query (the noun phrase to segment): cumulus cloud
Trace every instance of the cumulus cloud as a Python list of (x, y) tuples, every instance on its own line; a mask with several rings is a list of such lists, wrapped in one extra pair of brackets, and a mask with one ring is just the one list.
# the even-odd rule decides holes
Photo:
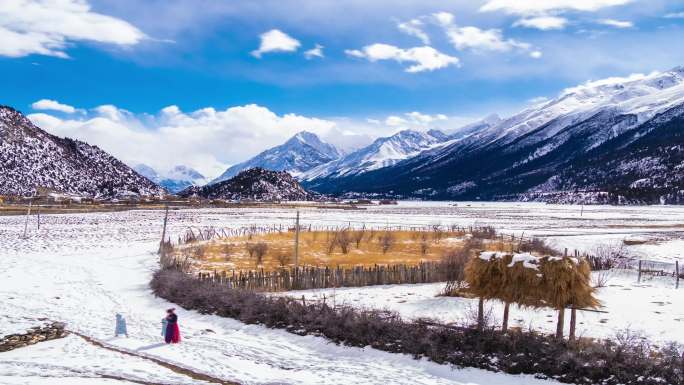
[(32, 110), (48, 110), (64, 112), (64, 113), (71, 114), (75, 113), (77, 110), (75, 107), (65, 104), (60, 103), (54, 100), (46, 99), (41, 99), (31, 104)]
[(484, 12), (493, 11), (502, 11), (511, 14), (525, 15), (542, 14), (557, 11), (596, 11), (607, 7), (623, 5), (630, 3), (635, 0), (545, 0), (541, 1), (537, 0), (488, 0), (485, 4), (481, 6), (480, 11)]
[(545, 30), (562, 29), (566, 26), (568, 21), (566, 18), (555, 16), (536, 16), (538, 17), (533, 17), (521, 19), (517, 21), (513, 24), (514, 27), (518, 27), (535, 28), (541, 30)]
[(392, 60), (401, 63), (408, 62), (413, 64), (405, 69), (406, 72), (415, 73), (425, 71), (431, 71), (447, 67), (452, 65), (459, 66), (459, 58), (447, 55), (429, 46), (415, 47), (408, 49), (403, 49), (392, 45), (377, 43), (363, 47), (361, 50), (346, 50), (345, 53), (350, 56), (366, 59), (372, 62), (384, 60)]
[(514, 50), (514, 49), (526, 51), (531, 49), (531, 45), (527, 43), (511, 39), (504, 38), (502, 31), (498, 29), (483, 29), (473, 26), (460, 26), (454, 23), (455, 18), (454, 15), (448, 12), (441, 12), (432, 14), (432, 18), (437, 25), (441, 26), (453, 46), (457, 49), (462, 50), (469, 49), (475, 51), (498, 51), (502, 52)]
[(426, 32), (424, 32), (423, 28), (424, 24), (421, 20), (416, 18), (405, 22), (398, 23), (397, 28), (408, 35), (413, 36), (419, 39), (423, 44), (428, 45), (430, 44), (430, 39)]
[(384, 123), (389, 126), (392, 127), (411, 126), (426, 127), (433, 123), (440, 121), (445, 121), (449, 118), (443, 114), (429, 115), (414, 111), (406, 113), (402, 116), (391, 115), (386, 118)]
[(574, 93), (578, 93), (598, 87), (603, 86), (610, 86), (616, 84), (622, 84), (626, 82), (630, 82), (643, 80), (649, 77), (657, 76), (658, 72), (653, 72), (649, 74), (635, 73), (625, 77), (610, 77), (598, 80), (591, 80), (577, 86), (564, 89), (560, 96)]
[(92, 11), (89, 4), (86, 0), (2, 0), (0, 6), (0, 56), (19, 57), (36, 54), (67, 58), (65, 50), (70, 42), (86, 41), (124, 46), (129, 46), (137, 44), (147, 37), (144, 33), (126, 21)]
[(143, 163), (160, 170), (167, 170), (178, 164), (188, 165), (209, 176), (219, 175), (230, 164), (237, 163), (257, 154), (266, 148), (280, 144), (301, 130), (308, 130), (325, 137), (343, 137), (344, 128), (334, 121), (291, 114), (279, 115), (262, 106), (252, 104), (219, 110), (209, 107), (186, 113), (176, 106), (166, 107), (154, 115), (137, 115), (112, 105), (100, 106), (90, 110), (85, 114), (62, 119), (45, 113), (36, 113), (27, 116), (37, 125), (56, 135), (76, 138), (98, 146), (131, 165)]
[(323, 46), (319, 44), (314, 44), (316, 45), (312, 48), (304, 52), (304, 55), (306, 59), (312, 59), (316, 57), (320, 58), (324, 58), (324, 56), (323, 52), (324, 46)]
[(455, 116), (450, 116), (443, 114), (426, 114), (416, 111), (394, 115), (390, 115), (382, 119), (367, 119), (368, 123), (377, 127), (378, 130), (382, 130), (382, 135), (390, 135), (398, 131), (408, 129), (416, 130), (439, 129), (447, 132), (464, 125), (471, 123), (477, 119), (469, 117)]
[(601, 19), (597, 21), (600, 24), (613, 27), (622, 29), (635, 27), (633, 23), (629, 21), (624, 21), (612, 19)]
[(251, 52), (254, 57), (261, 58), (264, 53), (275, 52), (294, 52), (298, 50), (301, 44), (298, 40), (277, 29), (272, 29), (272, 30), (265, 32), (260, 35), (260, 45), (258, 49)]

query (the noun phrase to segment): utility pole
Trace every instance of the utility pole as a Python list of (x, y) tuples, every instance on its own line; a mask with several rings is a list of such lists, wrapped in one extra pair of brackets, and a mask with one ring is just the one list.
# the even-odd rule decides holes
[(168, 217), (168, 212), (169, 210), (168, 203), (165, 207), (165, 213), (163, 225), (163, 230), (159, 248), (158, 253), (161, 253), (166, 236), (166, 232)]
[(23, 239), (27, 239), (28, 238), (27, 233), (29, 218), (31, 213), (32, 201), (30, 201), (29, 204), (26, 216), (25, 223), (24, 232), (22, 237)]
[(300, 229), (299, 218), (300, 214), (298, 210), (296, 214), (295, 233), (295, 252), (294, 259), (295, 271), (297, 271), (298, 267), (299, 245), (299, 233)]

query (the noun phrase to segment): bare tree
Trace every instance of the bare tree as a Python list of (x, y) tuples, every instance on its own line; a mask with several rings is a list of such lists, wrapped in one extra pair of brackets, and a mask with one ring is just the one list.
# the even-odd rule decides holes
[(264, 242), (258, 242), (254, 244), (253, 243), (251, 249), (254, 250), (250, 254), (251, 257), (253, 257), (257, 266), (262, 264), (263, 262), (263, 258), (267, 252), (268, 250), (268, 245)]
[(283, 254), (280, 254), (276, 257), (279, 264), (281, 268), (286, 266), (290, 264), (292, 259), (290, 255), (285, 253), (281, 253)]
[(354, 231), (353, 236), (353, 237), (357, 250), (360, 246), (360, 244), (363, 239), (365, 232), (365, 226), (359, 230)]
[(328, 238), (328, 254), (331, 254), (338, 245), (343, 254), (347, 254), (349, 251), (349, 247), (352, 242), (352, 237), (350, 233), (350, 230), (345, 228), (341, 230), (336, 230), (332, 232), (332, 236)]
[(195, 258), (196, 259), (202, 259), (205, 255), (206, 251), (206, 247), (203, 245), (197, 245), (193, 250), (193, 255)]
[(421, 253), (422, 255), (426, 255), (429, 248), (428, 236), (428, 232), (421, 232), (420, 237), (420, 245)]
[(256, 249), (255, 248), (255, 244), (250, 242), (245, 243), (245, 247), (249, 255), (250, 259), (253, 258)]
[(352, 242), (352, 238), (349, 229), (344, 229), (340, 231), (339, 231), (337, 235), (337, 243), (339, 246), (343, 254), (347, 254), (349, 250), (349, 247)]
[(444, 234), (444, 233), (439, 224), (435, 224), (437, 225), (432, 225), (433, 239), (434, 237), (435, 243), (439, 243), (439, 242), (442, 238)]
[(396, 239), (393, 233), (389, 231), (385, 231), (380, 237), (380, 243), (382, 248), (383, 254), (387, 252), (396, 242)]

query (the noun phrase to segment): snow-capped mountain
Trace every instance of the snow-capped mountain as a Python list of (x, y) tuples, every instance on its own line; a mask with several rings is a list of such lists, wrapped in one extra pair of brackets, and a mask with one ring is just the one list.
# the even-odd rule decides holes
[(217, 178), (210, 183), (212, 184), (232, 178), (241, 171), (248, 169), (257, 167), (275, 171), (286, 171), (296, 177), (302, 173), (307, 171), (317, 166), (331, 161), (340, 157), (340, 151), (332, 145), (324, 142), (315, 134), (306, 131), (302, 131), (295, 135), (283, 144), (269, 149), (246, 161), (232, 166)]
[(307, 201), (315, 199), (315, 195), (305, 190), (288, 172), (266, 170), (262, 168), (253, 168), (239, 172), (234, 178), (201, 187), (193, 186), (182, 191), (178, 194), (183, 197), (190, 197), (197, 196), (210, 199), (243, 200), (258, 201)]
[(684, 68), (680, 67), (668, 71), (623, 78), (611, 78), (587, 83), (564, 91), (555, 99), (528, 108), (495, 124), (454, 139), (391, 166), (363, 174), (312, 184), (318, 191), (331, 193), (368, 192), (437, 199), (541, 199), (554, 194), (567, 196), (584, 190), (608, 192), (606, 200), (612, 202), (632, 195), (645, 202), (679, 202), (682, 198), (682, 165), (677, 163), (682, 156), (682, 112), (684, 104)]
[(351, 153), (341, 158), (316, 167), (302, 174), (298, 179), (306, 181), (311, 181), (319, 179), (337, 178), (361, 174), (370, 171), (391, 166), (402, 160), (415, 156), (423, 151), (448, 140), (448, 136), (439, 130), (431, 130), (426, 132), (410, 130), (405, 130), (388, 137), (379, 138), (369, 145)]
[(206, 184), (208, 181), (206, 177), (194, 169), (183, 165), (178, 165), (163, 174), (163, 176), (151, 167), (144, 164), (139, 164), (134, 167), (134, 170), (164, 188), (171, 193), (176, 193), (190, 186), (198, 186)]
[(10, 107), (0, 106), (0, 195), (34, 195), (40, 187), (58, 192), (92, 197), (105, 198), (133, 195), (163, 195), (164, 190), (123, 163), (97, 147), (83, 142), (66, 138), (59, 138), (44, 131), (35, 125), (21, 113)]
[(159, 175), (156, 170), (155, 170), (151, 167), (145, 164), (138, 164), (133, 167), (133, 168), (136, 172), (145, 177), (151, 181), (157, 184), (161, 181), (161, 177)]

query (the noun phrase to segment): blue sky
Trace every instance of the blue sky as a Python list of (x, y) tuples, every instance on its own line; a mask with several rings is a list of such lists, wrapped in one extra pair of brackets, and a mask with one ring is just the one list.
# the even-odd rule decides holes
[[(0, 5), (0, 70), (4, 75), (0, 101), (30, 114), (33, 121), (56, 134), (76, 137), (95, 143), (130, 163), (144, 162), (161, 169), (184, 162), (209, 175), (279, 142), (300, 129), (308, 129), (337, 144), (350, 148), (403, 128), (453, 128), (491, 113), (511, 114), (527, 106), (533, 98), (553, 97), (565, 88), (588, 80), (662, 70), (684, 64), (684, 4), (679, 0), (571, 0), (393, 1), (379, 0), (301, 1), (63, 0), (4, 0)], [(158, 141), (162, 141), (173, 154), (159, 155)], [(131, 149), (127, 144), (135, 140), (147, 143)], [(159, 139), (177, 134), (178, 140)]]

